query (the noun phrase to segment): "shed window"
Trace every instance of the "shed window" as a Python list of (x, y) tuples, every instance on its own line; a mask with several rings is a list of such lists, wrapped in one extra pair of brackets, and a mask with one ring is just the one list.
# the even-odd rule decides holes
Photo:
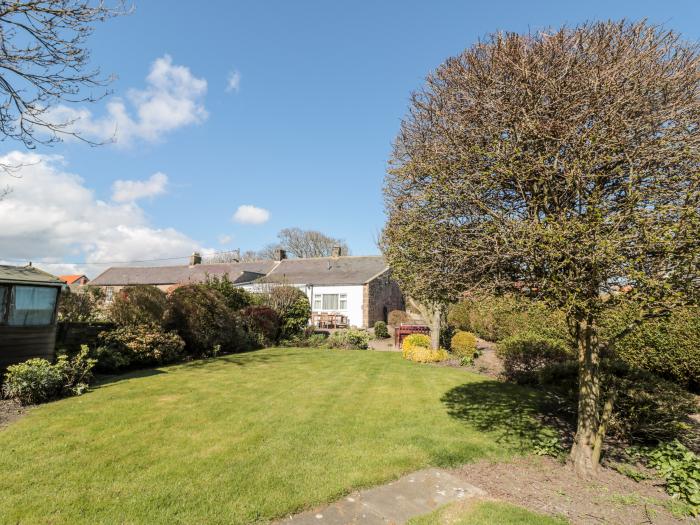
[(48, 325), (52, 323), (57, 296), (57, 288), (53, 287), (43, 287), (19, 285), (14, 287), (14, 295), (13, 300), (10, 305), (8, 324), (16, 326), (27, 326)]

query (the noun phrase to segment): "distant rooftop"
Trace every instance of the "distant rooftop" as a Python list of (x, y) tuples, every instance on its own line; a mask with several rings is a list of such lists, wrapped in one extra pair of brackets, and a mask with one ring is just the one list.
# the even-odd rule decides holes
[(207, 276), (220, 277), (227, 275), (232, 282), (239, 283), (252, 281), (266, 275), (275, 265), (276, 261), (266, 260), (248, 262), (165, 266), (133, 267), (111, 267), (94, 279), (88, 284), (103, 286), (120, 286), (146, 284), (157, 285), (199, 283), (206, 281)]
[(33, 266), (16, 266), (0, 265), (0, 284), (7, 283), (41, 284), (61, 286), (65, 283), (53, 275), (43, 271)]
[(260, 281), (267, 282), (283, 282), (291, 284), (326, 285), (357, 285), (366, 283), (387, 270), (388, 267), (382, 256), (342, 256), (338, 257), (329, 257), (284, 259), (265, 277)]

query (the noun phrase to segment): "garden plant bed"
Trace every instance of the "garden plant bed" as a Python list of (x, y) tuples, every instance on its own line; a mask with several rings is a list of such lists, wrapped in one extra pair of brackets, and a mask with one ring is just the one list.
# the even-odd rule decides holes
[(564, 517), (574, 524), (586, 525), (608, 523), (622, 525), (696, 523), (693, 518), (676, 518), (671, 511), (674, 501), (664, 492), (661, 480), (655, 479), (637, 482), (609, 468), (603, 468), (595, 480), (585, 480), (577, 477), (569, 467), (552, 458), (544, 457), (527, 457), (508, 462), (479, 461), (453, 470), (454, 474), (487, 492), (490, 496), (531, 510), (535, 512)]
[(0, 399), (0, 431), (4, 429), (6, 426), (20, 418), (26, 412), (26, 407), (23, 407), (18, 401), (10, 399)]

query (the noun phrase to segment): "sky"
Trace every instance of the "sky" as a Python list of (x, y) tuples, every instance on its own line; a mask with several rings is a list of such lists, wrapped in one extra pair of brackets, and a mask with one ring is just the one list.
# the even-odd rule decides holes
[(389, 0), (379, 1), (208, 1), (202, 4), (182, 1), (136, 0), (134, 13), (98, 24), (88, 42), (92, 63), (116, 78), (110, 87), (112, 93), (95, 104), (64, 104), (52, 110), (58, 118), (75, 119), (76, 132), (105, 145), (95, 147), (72, 140), (30, 151), (8, 141), (0, 143), (0, 160), (15, 160), (25, 165), (15, 176), (0, 175), (0, 186), (12, 190), (0, 203), (0, 263), (19, 264), (29, 261), (53, 273), (85, 273), (93, 277), (114, 263), (153, 264), (183, 264), (192, 251), (256, 250), (275, 240), (278, 230), (288, 227), (314, 229), (345, 240), (354, 255), (378, 254), (375, 240), (384, 223), (382, 184), (391, 148), (412, 91), (420, 88), (426, 75), (445, 61), (494, 31), (526, 32), (601, 19), (645, 19), (675, 30), (692, 42), (700, 39), (700, 1), (507, 1), (493, 2)]

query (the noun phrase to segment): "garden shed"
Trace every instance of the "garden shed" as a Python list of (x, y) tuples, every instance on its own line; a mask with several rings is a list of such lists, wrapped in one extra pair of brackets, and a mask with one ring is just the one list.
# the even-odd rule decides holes
[(0, 265), (0, 369), (4, 369), (9, 365), (36, 357), (52, 360), (55, 352), (56, 320), (56, 313), (59, 294), (64, 283), (56, 277), (30, 265), (21, 267)]

